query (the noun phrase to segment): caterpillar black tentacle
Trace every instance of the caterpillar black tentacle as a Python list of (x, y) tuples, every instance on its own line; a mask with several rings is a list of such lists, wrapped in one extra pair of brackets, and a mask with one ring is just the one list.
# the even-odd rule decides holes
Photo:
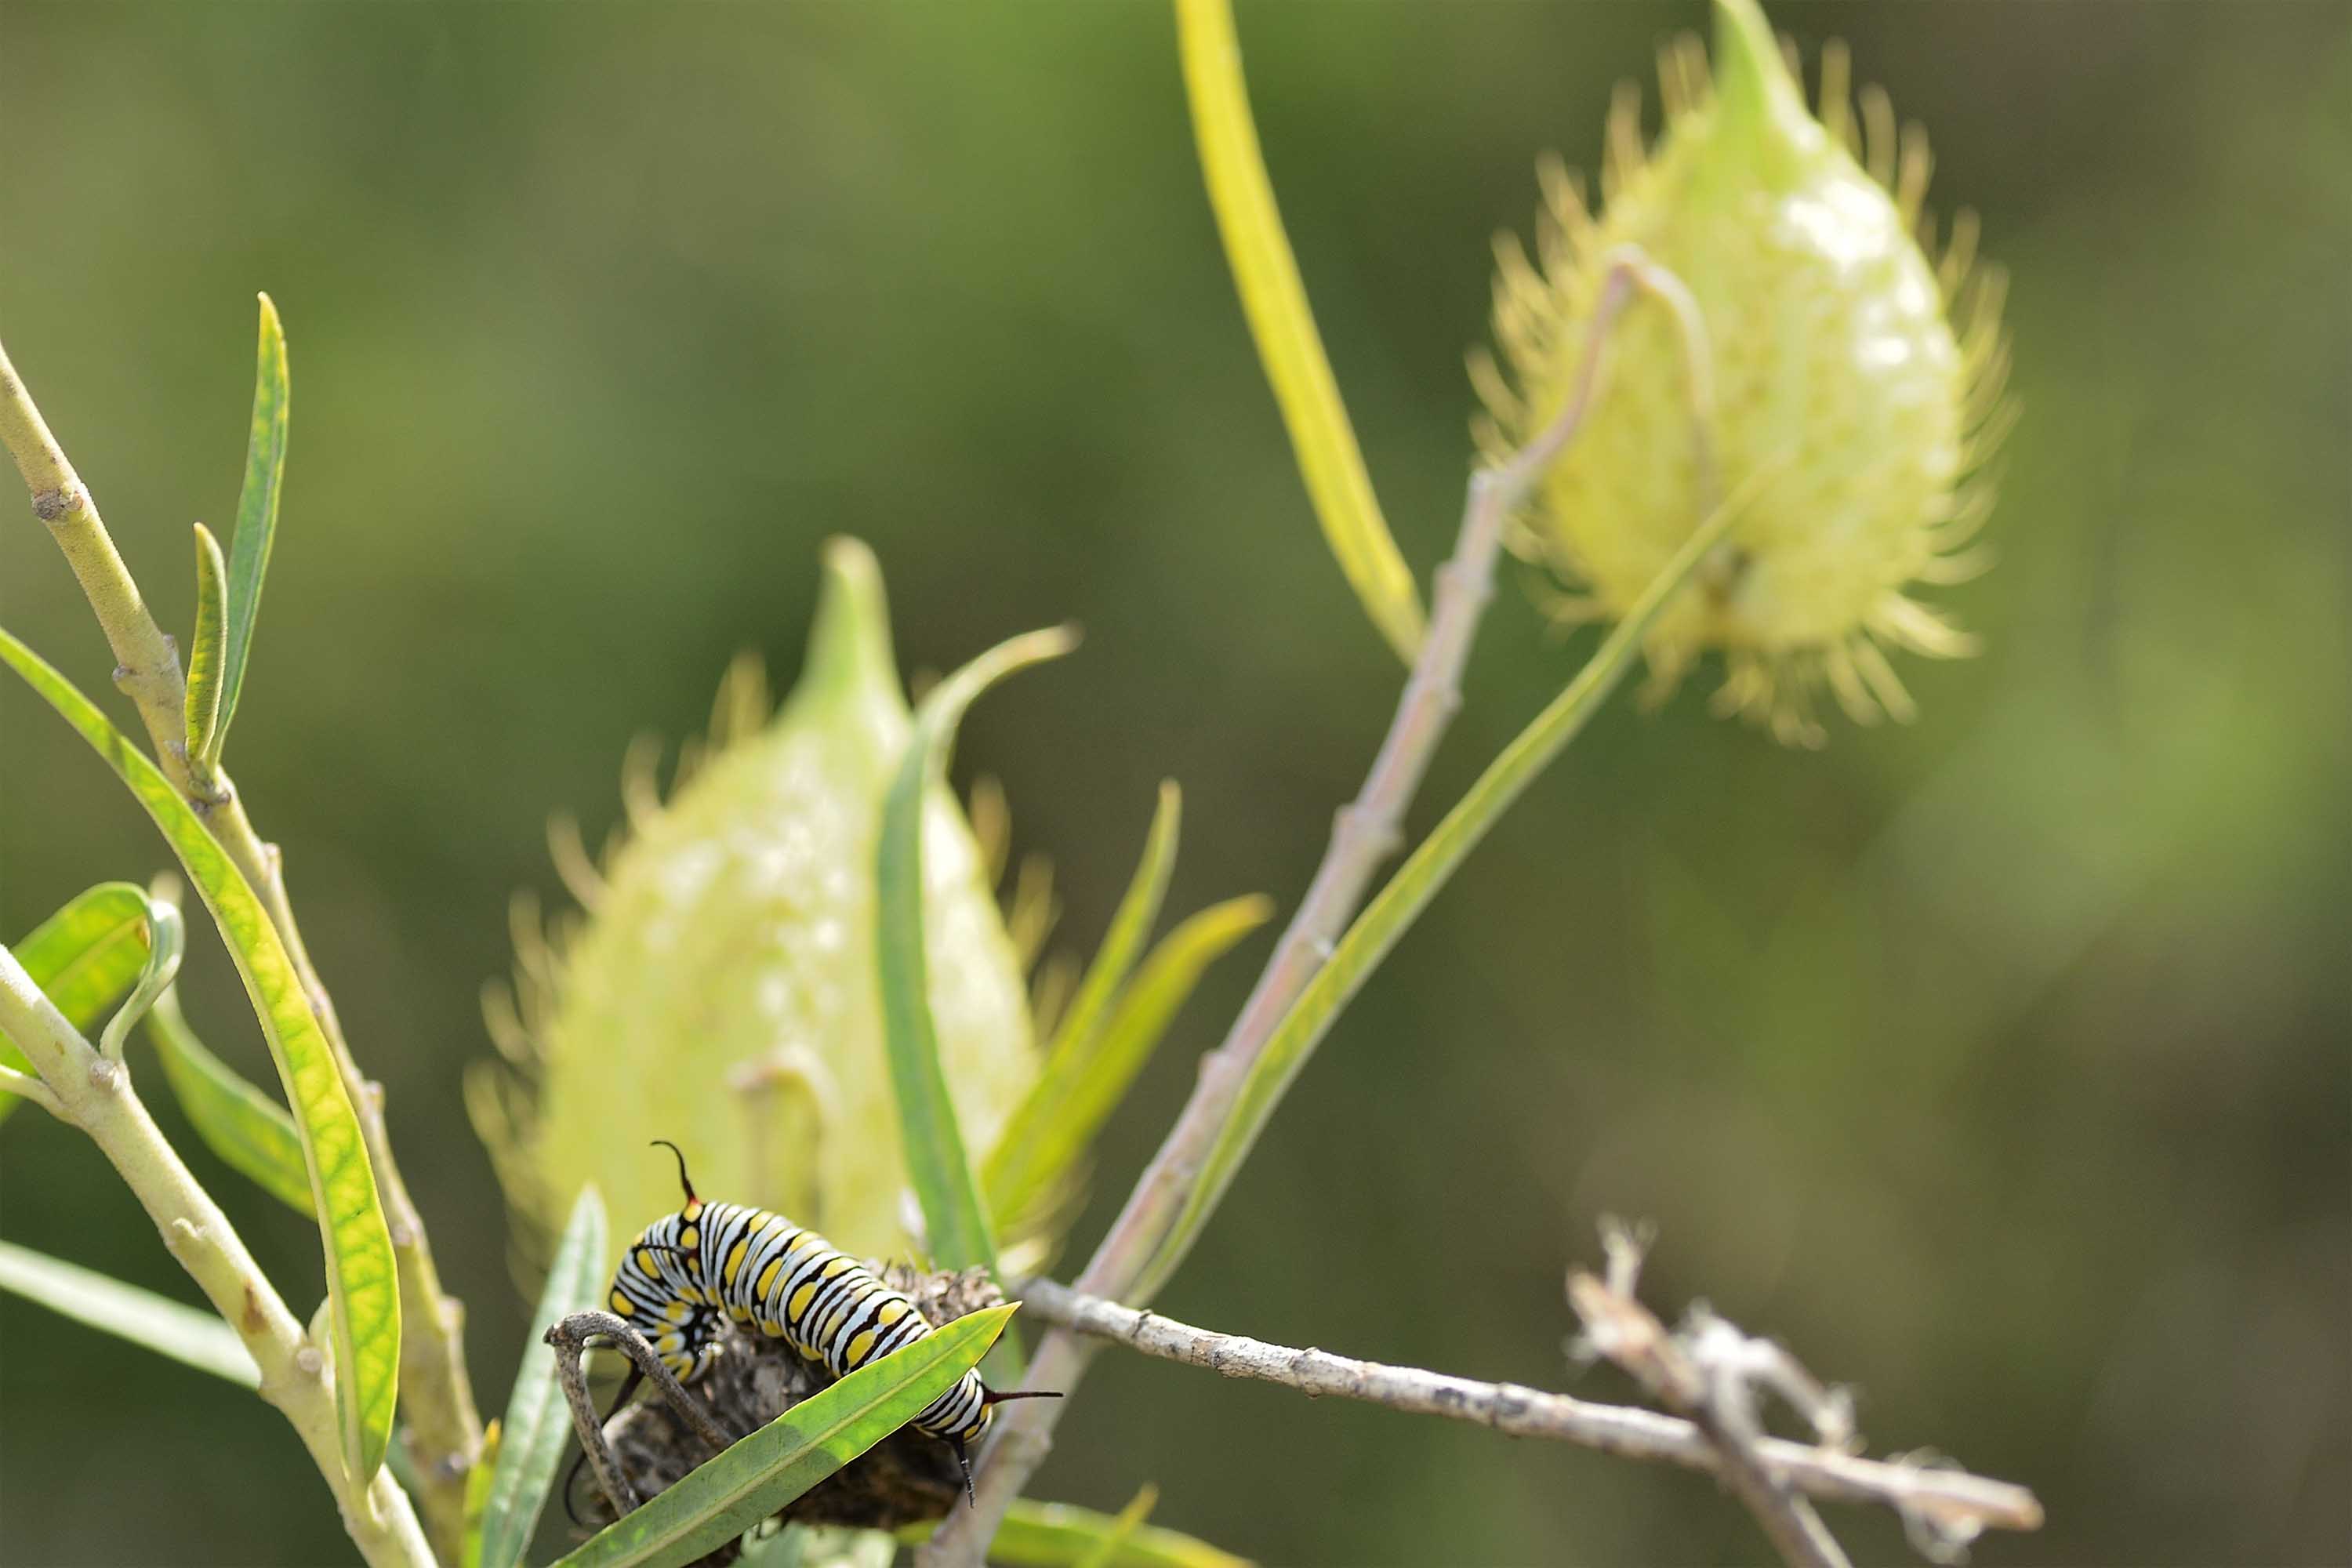
[[(840, 1378), (934, 1331), (910, 1299), (816, 1235), (778, 1214), (739, 1204), (703, 1201), (695, 1192), (677, 1146), (667, 1145), (677, 1157), (686, 1201), (680, 1209), (648, 1225), (628, 1248), (609, 1290), (608, 1307), (645, 1334), (665, 1366), (682, 1382), (693, 1382), (712, 1365), (728, 1320), (786, 1342), (799, 1353)], [(998, 1394), (970, 1371), (910, 1420), (912, 1428), (945, 1442), (954, 1450), (972, 1490), (967, 1451), (987, 1430), (993, 1405), (1009, 1398), (1042, 1396), (1037, 1391)]]

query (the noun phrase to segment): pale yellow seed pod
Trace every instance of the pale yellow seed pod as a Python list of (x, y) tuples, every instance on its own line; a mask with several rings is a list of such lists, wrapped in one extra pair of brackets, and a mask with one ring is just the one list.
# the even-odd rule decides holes
[(1536, 266), (1507, 241), (1496, 285), (1496, 331), (1510, 375), (1480, 360), (1473, 372), (1492, 416), (1480, 434), (1491, 456), (1524, 443), (1563, 408), (1611, 258), (1633, 246), (1688, 285), (1712, 347), (1714, 406), (1706, 430), (1717, 469), (1711, 492), (1693, 440), (1690, 377), (1672, 317), (1652, 302), (1627, 311), (1605, 346), (1603, 393), (1575, 442), (1543, 481), (1526, 543), (1574, 587), (1559, 605), (1567, 619), (1616, 619), (1639, 595), (1719, 497), (1747, 495), (1739, 522), (1697, 581), (1663, 616), (1646, 649), (1661, 695), (1708, 648), (1721, 651), (1727, 669), (1716, 705), (1766, 725), (1784, 742), (1819, 743), (1813, 698), (1823, 685), (1857, 721), (1911, 715), (1912, 703), (1885, 653), (1964, 654), (1971, 641), (1911, 591), (1970, 576), (1981, 563), (1962, 551), (1991, 503), (1980, 469), (2008, 424), (1999, 273), (1974, 268), (1975, 220), (1962, 214), (1939, 265), (1928, 258), (1933, 224), (1921, 211), (1929, 158), (1916, 126), (1899, 134), (1884, 93), (1864, 91), (1859, 121), (1849, 107), (1843, 49), (1823, 52), (1822, 118), (1811, 115), (1754, 0), (1719, 0), (1713, 73), (1696, 41), (1681, 40), (1662, 59), (1667, 123), (1654, 154), (1642, 148), (1638, 95), (1623, 92), (1612, 112), (1598, 215), (1565, 172), (1547, 170), (1549, 208)]
[[(647, 1140), (671, 1138), (688, 1154), (702, 1195), (779, 1206), (856, 1255), (905, 1256), (910, 1242), (898, 1118), (885, 1056), (876, 971), (876, 845), (883, 798), (910, 731), (910, 716), (894, 664), (879, 570), (863, 544), (835, 540), (825, 552), (824, 588), (801, 680), (771, 723), (753, 680), (730, 679), (708, 752), (665, 805), (642, 769), (625, 784), (631, 835), (600, 872), (575, 852), (568, 877), (589, 907), (577, 925), (543, 947), (534, 927), (519, 934), (519, 1010), (492, 1009), (492, 1027), (519, 1074), (485, 1065), (468, 1087), (477, 1119), (528, 1236), (555, 1219), (584, 1180), (599, 1183), (621, 1235), (678, 1205), (675, 1168)], [(940, 788), (927, 805), (924, 853), (929, 994), (948, 1079), (968, 1148), (982, 1154), (1035, 1078), (1038, 1063), (1021, 965), (991, 893), (982, 856), (954, 800)]]

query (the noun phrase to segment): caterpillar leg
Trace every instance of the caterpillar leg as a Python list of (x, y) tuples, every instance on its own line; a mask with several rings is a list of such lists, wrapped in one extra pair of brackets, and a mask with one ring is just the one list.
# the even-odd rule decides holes
[[(961, 1435), (943, 1438), (952, 1449), (964, 1476), (969, 1503), (976, 1509), (976, 1495), (966, 1438)], [(983, 1411), (1003, 1402), (1026, 1398), (1063, 1397), (1061, 1391), (1016, 1391), (998, 1392), (983, 1388), (980, 1397)], [(971, 1429), (975, 1432), (984, 1428), (984, 1419)]]
[(967, 1489), (968, 1503), (976, 1510), (976, 1493), (974, 1489), (972, 1472), (968, 1455), (966, 1443), (960, 1437), (948, 1440), (961, 1469)]

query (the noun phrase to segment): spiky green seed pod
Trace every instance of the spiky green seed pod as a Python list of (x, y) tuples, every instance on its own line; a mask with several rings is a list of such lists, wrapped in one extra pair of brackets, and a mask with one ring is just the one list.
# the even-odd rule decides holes
[[(519, 936), (520, 1016), (493, 1014), (493, 1029), (522, 1073), (478, 1072), (468, 1095), (527, 1235), (556, 1215), (584, 1180), (598, 1181), (623, 1235), (677, 1203), (676, 1171), (646, 1141), (670, 1137), (688, 1152), (703, 1194), (781, 1207), (855, 1254), (905, 1255), (908, 1243), (898, 1124), (885, 1055), (876, 970), (876, 847), (883, 798), (911, 729), (894, 664), (880, 574), (864, 545), (837, 540), (826, 551), (824, 588), (800, 683), (771, 723), (754, 676), (723, 691), (710, 750), (663, 805), (642, 772), (629, 787), (631, 836), (599, 876), (579, 856), (571, 880), (586, 903), (585, 918), (542, 949), (530, 930)], [(955, 1107), (969, 1148), (986, 1151), (1038, 1068), (1022, 967), (991, 894), (981, 855), (956, 804), (942, 789), (928, 804), (924, 856), (930, 1001)]]
[(1511, 374), (1475, 356), (1473, 372), (1492, 417), (1479, 434), (1491, 457), (1522, 445), (1563, 408), (1612, 258), (1633, 245), (1686, 283), (1712, 343), (1715, 407), (1708, 429), (1717, 470), (1711, 496), (1694, 448), (1689, 374), (1668, 312), (1639, 305), (1620, 321), (1606, 348), (1604, 389), (1587, 424), (1543, 483), (1528, 545), (1574, 587), (1559, 607), (1566, 619), (1615, 619), (1641, 593), (1717, 499), (1753, 490), (1727, 542), (1659, 624), (1646, 649), (1658, 694), (1671, 689), (1704, 649), (1720, 649), (1727, 670), (1715, 705), (1767, 725), (1783, 742), (1819, 743), (1813, 698), (1824, 683), (1856, 721), (1910, 717), (1913, 706), (1885, 650), (1954, 657), (1972, 643), (1910, 590), (1972, 576), (1982, 560), (1961, 552), (1990, 508), (1990, 483), (1976, 476), (2008, 425), (1999, 272), (1974, 267), (1975, 219), (1962, 213), (1935, 263), (1932, 222), (1920, 210), (1930, 163), (1923, 133), (1896, 126), (1885, 94), (1865, 89), (1859, 121), (1849, 107), (1843, 49), (1823, 50), (1821, 119), (1812, 117), (1754, 0), (1718, 0), (1713, 80), (1696, 40), (1681, 39), (1662, 57), (1666, 126), (1654, 155), (1642, 149), (1638, 93), (1623, 90), (1611, 115), (1598, 216), (1565, 172), (1549, 167), (1539, 269), (1506, 241), (1496, 286), (1496, 331)]

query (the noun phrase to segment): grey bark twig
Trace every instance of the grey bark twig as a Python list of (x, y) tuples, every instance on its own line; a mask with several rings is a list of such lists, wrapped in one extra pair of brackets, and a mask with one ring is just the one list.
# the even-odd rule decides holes
[[(1052, 1281), (1033, 1279), (1020, 1288), (1025, 1315), (1168, 1361), (1295, 1389), (1312, 1397), (1333, 1396), (1486, 1426), (1506, 1435), (1563, 1442), (1622, 1457), (1720, 1474), (1723, 1460), (1713, 1440), (1696, 1423), (1639, 1408), (1607, 1405), (1516, 1384), (1486, 1383), (1214, 1332), (1078, 1292)], [(2042, 1509), (2028, 1489), (1953, 1469), (1862, 1458), (1835, 1446), (1811, 1446), (1767, 1436), (1754, 1444), (1756, 1453), (1806, 1495), (1821, 1500), (1889, 1507), (1915, 1524), (1929, 1521), (1947, 1537), (1967, 1539), (1987, 1528), (2033, 1531), (2042, 1524)], [(1824, 1411), (1844, 1408), (1832, 1395), (1822, 1394)]]
[[(1613, 321), (1639, 293), (1655, 297), (1674, 311), (1689, 370), (1694, 446), (1709, 506), (1716, 483), (1711, 443), (1712, 381), (1703, 328), (1686, 291), (1672, 275), (1630, 246), (1612, 255), (1595, 308), (1588, 346), (1562, 409), (1545, 430), (1505, 464), (1473, 474), (1454, 554), (1437, 572), (1429, 627), (1385, 736), (1356, 799), (1339, 812), (1324, 858), (1249, 998), (1219, 1047), (1203, 1058), (1193, 1093), (1076, 1284), (1079, 1290), (1107, 1300), (1146, 1300), (1181, 1258), (1167, 1246), (1258, 1057), (1282, 1020), (1330, 955), (1376, 876), (1402, 843), (1402, 821), (1460, 700), (1460, 682), (1493, 582), (1505, 522), (1580, 429), (1600, 389), (1602, 355)], [(1009, 1506), (1050, 1450), (1052, 1432), (1068, 1401), (1036, 1400), (1006, 1412), (978, 1470), (977, 1506), (952, 1518), (917, 1556), (921, 1568), (975, 1568)], [(1076, 1335), (1059, 1330), (1044, 1339), (1023, 1387), (1074, 1391), (1093, 1352)]]
[(554, 1351), (558, 1379), (572, 1415), (575, 1430), (591, 1468), (618, 1516), (633, 1510), (643, 1501), (611, 1451), (586, 1382), (583, 1358), (592, 1341), (606, 1341), (624, 1352), (715, 1456), (733, 1443), (707, 1407), (677, 1382), (643, 1335), (616, 1314), (601, 1310), (585, 1310), (564, 1316), (549, 1328), (543, 1339)]
[(1685, 1330), (1673, 1334), (1635, 1297), (1643, 1246), (1622, 1225), (1603, 1223), (1606, 1278), (1579, 1269), (1568, 1276), (1568, 1299), (1585, 1325), (1580, 1352), (1612, 1360), (1696, 1426), (1715, 1452), (1717, 1478), (1748, 1509), (1790, 1568), (1848, 1568), (1849, 1561), (1787, 1470), (1766, 1455), (1755, 1394), (1759, 1384), (1781, 1392), (1806, 1415), (1824, 1449), (1840, 1450), (1852, 1439), (1850, 1405), (1826, 1391), (1782, 1348), (1748, 1336), (1703, 1308), (1695, 1310)]

